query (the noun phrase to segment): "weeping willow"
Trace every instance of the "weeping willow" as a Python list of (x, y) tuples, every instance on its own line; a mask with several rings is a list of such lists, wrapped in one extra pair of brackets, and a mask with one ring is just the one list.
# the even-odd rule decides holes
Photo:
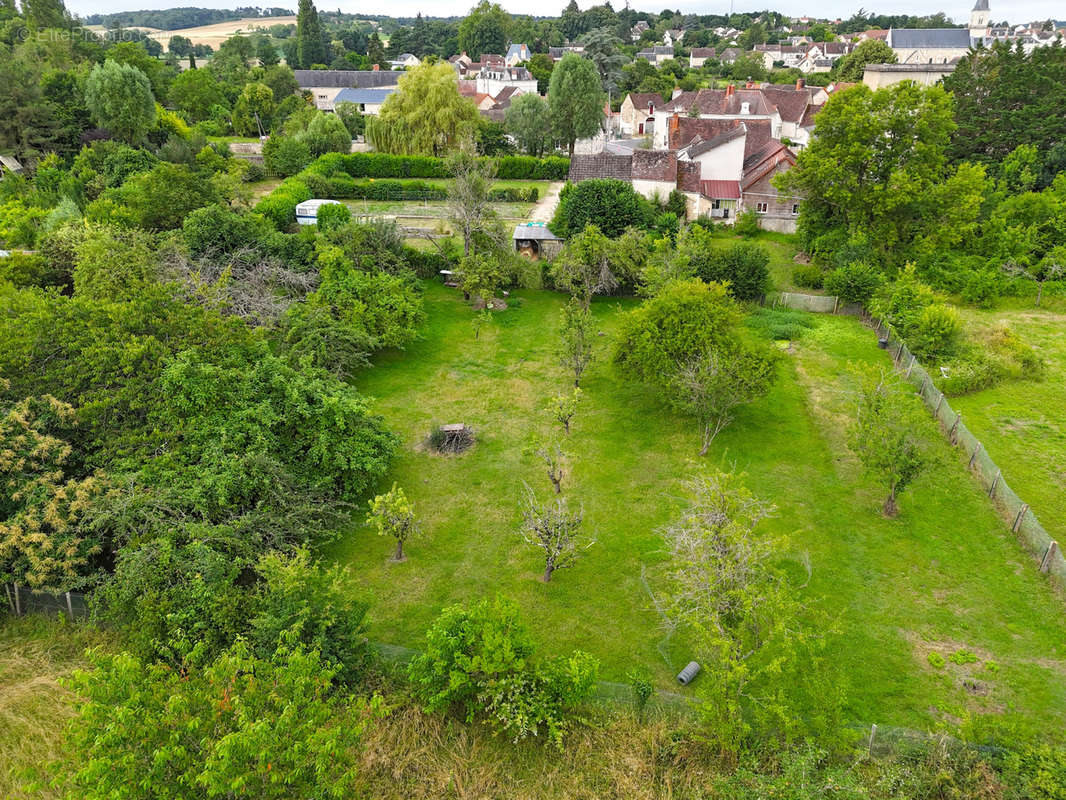
[(444, 155), (472, 135), (479, 113), (471, 101), (459, 95), (456, 75), (452, 66), (444, 61), (436, 64), (424, 64), (408, 71), (399, 79), (399, 89), (388, 97), (382, 106), (379, 116), (367, 118), (366, 135), (376, 151), (399, 155)]

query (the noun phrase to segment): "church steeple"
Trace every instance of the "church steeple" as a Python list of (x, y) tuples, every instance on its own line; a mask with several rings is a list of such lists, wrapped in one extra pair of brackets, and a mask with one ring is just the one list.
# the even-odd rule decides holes
[(990, 13), (989, 4), (988, 0), (976, 0), (975, 4), (971, 12), (969, 28), (971, 41), (973, 44), (982, 43), (988, 35), (988, 29)]

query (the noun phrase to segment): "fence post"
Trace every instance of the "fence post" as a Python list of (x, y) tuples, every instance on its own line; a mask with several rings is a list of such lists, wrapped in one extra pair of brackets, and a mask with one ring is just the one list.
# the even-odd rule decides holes
[(961, 418), (961, 412), (957, 412), (956, 419), (952, 426), (951, 431), (951, 435), (950, 440), (952, 445), (956, 445), (958, 440), (957, 433), (958, 426), (960, 422)]
[(839, 296), (835, 296), (837, 297), (834, 297), (834, 303), (833, 314), (836, 314), (839, 306)]
[(65, 593), (65, 597), (69, 616), (72, 621), (74, 617), (72, 607), (71, 596), (69, 591)]
[(905, 373), (905, 378), (909, 378), (909, 376), (912, 370), (916, 360), (914, 356), (912, 355)]
[(4, 586), (5, 588), (5, 592), (11, 611), (14, 612), (15, 608), (14, 601), (11, 594), (11, 590), (9, 585), (5, 582)]
[(978, 441), (970, 458), (968, 465), (968, 467), (972, 469), (974, 465), (977, 456), (982, 446), (980, 441)]
[(944, 397), (944, 393), (940, 392), (936, 406), (934, 410), (934, 415), (938, 415), (940, 406), (941, 407)]
[(899, 342), (899, 346), (894, 360), (898, 363), (900, 358), (901, 358), (902, 352), (904, 348), (904, 344), (902, 340)]
[(925, 394), (928, 382), (928, 374), (923, 378), (923, 382), (920, 391), (920, 395), (924, 401), (924, 394)]
[(990, 486), (988, 494), (990, 498), (995, 498), (995, 490), (999, 479), (1001, 475), (1001, 470), (997, 468), (997, 472)]
[(1058, 550), (1058, 542), (1052, 539), (1044, 555), (1040, 565), (1040, 572), (1043, 574), (1047, 574), (1050, 570), (1051, 564), (1054, 557)]
[(1017, 533), (1020, 527), (1022, 521), (1030, 506), (1025, 502), (1021, 506), (1012, 526), (1012, 532)]
[(21, 610), (19, 590), (19, 586), (16, 581), (15, 583), (13, 583), (15, 598), (15, 610), (16, 616), (21, 616)]

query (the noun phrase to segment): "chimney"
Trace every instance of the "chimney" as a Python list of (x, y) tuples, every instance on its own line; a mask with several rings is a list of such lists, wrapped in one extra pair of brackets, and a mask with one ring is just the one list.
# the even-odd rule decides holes
[(374, 64), (372, 67), (372, 70), (375, 71), (375, 72), (380, 70), (380, 66), (378, 64)]
[(801, 90), (805, 88), (805, 79), (799, 77), (796, 82), (796, 89), (797, 91)]
[(648, 105), (648, 114), (653, 116), (654, 112), (654, 102), (649, 100)]
[(746, 83), (745, 89), (750, 89), (754, 88), (754, 84), (752, 80), (749, 78)]
[(726, 89), (726, 97), (734, 96), (735, 92), (735, 87), (733, 84), (729, 84)]
[(670, 117), (669, 128), (671, 134), (676, 133), (679, 129), (679, 113), (675, 111), (673, 115)]

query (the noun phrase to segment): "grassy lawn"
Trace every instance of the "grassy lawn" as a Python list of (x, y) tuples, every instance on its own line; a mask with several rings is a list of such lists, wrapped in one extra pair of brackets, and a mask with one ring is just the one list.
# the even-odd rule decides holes
[(1042, 381), (1012, 380), (982, 391), (951, 400), (952, 406), (963, 414), (963, 419), (1001, 469), (1010, 485), (1032, 509), (1050, 535), (1061, 543), (1066, 541), (1066, 406), (1063, 402), (1066, 379), (1066, 312), (1031, 308), (1031, 299), (1028, 308), (990, 311), (964, 310), (967, 321), (980, 325), (989, 325), (1005, 319), (1019, 335), (1037, 351), (1047, 364), (1047, 375)]
[[(658, 530), (678, 509), (677, 482), (698, 452), (698, 434), (689, 422), (668, 412), (652, 391), (620, 381), (603, 356), (584, 380), (585, 398), (568, 442), (573, 464), (563, 490), (584, 508), (587, 529), (598, 540), (581, 561), (546, 585), (539, 581), (543, 562), (517, 535), (523, 482), (545, 497), (551, 486), (537, 465), (521, 453), (531, 433), (549, 429), (540, 406), (548, 395), (566, 390), (566, 377), (551, 357), (562, 298), (549, 292), (520, 291), (475, 341), (471, 312), (458, 293), (427, 283), (428, 322), (422, 339), (403, 353), (384, 354), (358, 381), (404, 444), (384, 487), (396, 480), (415, 502), (424, 533), (410, 543), (407, 563), (389, 564), (390, 544), (358, 525), (334, 549), (373, 598), (374, 639), (416, 648), (426, 627), (444, 605), (500, 592), (518, 601), (547, 651), (588, 650), (603, 660), (603, 678), (620, 681), (634, 664), (651, 668), (660, 686), (671, 686), (674, 671), (659, 654), (662, 632), (640, 574), (654, 587), (661, 578), (664, 555)], [(944, 466), (903, 496), (901, 517), (885, 521), (878, 512), (881, 496), (842, 447), (848, 412), (846, 362), (888, 363), (869, 332), (848, 318), (819, 317), (805, 339), (792, 345), (771, 395), (740, 413), (734, 425), (719, 436), (708, 459), (746, 472), (748, 486), (780, 509), (769, 525), (791, 536), (796, 556), (809, 556), (813, 574), (809, 595), (839, 621), (843, 634), (833, 644), (834, 659), (849, 680), (849, 715), (856, 720), (919, 727), (960, 719), (967, 711), (1017, 712), (1029, 728), (1047, 732), (1066, 726), (1066, 621), (1059, 600), (997, 517), (957, 456), (943, 444)], [(462, 457), (446, 458), (424, 452), (420, 444), (434, 423), (466, 422), (477, 430), (478, 445)], [(605, 299), (593, 304), (598, 323), (608, 337), (629, 300)], [(927, 660), (933, 650), (947, 657), (962, 647), (978, 655), (979, 663), (935, 669)], [(683, 641), (667, 648), (676, 668), (688, 658)]]

